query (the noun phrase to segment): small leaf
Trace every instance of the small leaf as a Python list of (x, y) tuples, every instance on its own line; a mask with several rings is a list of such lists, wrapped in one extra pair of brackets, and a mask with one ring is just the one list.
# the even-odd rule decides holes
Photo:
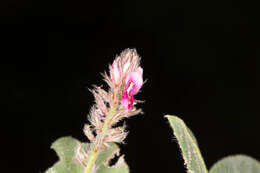
[(177, 140), (182, 152), (183, 157), (189, 173), (206, 173), (208, 172), (203, 159), (202, 157), (195, 138), (192, 133), (181, 119), (175, 116), (173, 116), (167, 115), (166, 117), (170, 123), (170, 124), (173, 129), (175, 137), (176, 135)]
[(112, 143), (111, 144), (110, 142), (109, 147), (102, 151), (101, 152), (98, 156), (97, 160), (96, 161), (96, 165), (98, 166), (104, 163), (105, 163), (105, 164), (109, 162), (110, 159), (114, 157), (114, 155), (119, 154), (119, 148), (116, 144)]
[(74, 155), (74, 149), (79, 142), (75, 139), (71, 137), (63, 137), (58, 139), (52, 144), (51, 148), (55, 150), (60, 160), (54, 164), (54, 166), (50, 168), (45, 172), (48, 173), (81, 173), (83, 169), (83, 167), (79, 164), (74, 163), (72, 160), (72, 159)]
[(229, 156), (221, 160), (214, 164), (212, 168), (210, 169), (210, 173), (260, 173), (260, 162), (250, 157), (243, 155), (236, 155), (234, 156)]
[(110, 147), (109, 147), (101, 152), (98, 157), (96, 163), (97, 168), (97, 172), (95, 173), (128, 173), (129, 171), (128, 165), (126, 163), (124, 159), (124, 156), (119, 157), (117, 162), (114, 165), (110, 166), (109, 165), (110, 160), (116, 156), (120, 155), (119, 154), (119, 148), (116, 144), (112, 143), (111, 142)]
[[(77, 140), (71, 137), (63, 137), (58, 139), (52, 144), (51, 148), (55, 150), (59, 158), (59, 161), (54, 164), (53, 167), (49, 168), (45, 173), (83, 173), (84, 168), (81, 165), (74, 162), (73, 159), (75, 152), (75, 147), (81, 143)], [(104, 150), (100, 152), (95, 163), (96, 173), (126, 173), (130, 172), (128, 166), (124, 160), (123, 156), (120, 157), (115, 165), (111, 166), (108, 165), (110, 160), (116, 155), (119, 154), (119, 148), (116, 144), (112, 143), (111, 143), (109, 147)], [(85, 146), (89, 145), (87, 144), (89, 143), (83, 143), (80, 145)]]

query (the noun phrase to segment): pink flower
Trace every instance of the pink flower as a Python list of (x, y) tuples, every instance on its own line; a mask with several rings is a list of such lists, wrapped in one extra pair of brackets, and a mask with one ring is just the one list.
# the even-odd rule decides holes
[(105, 74), (104, 76), (106, 81), (110, 87), (110, 89), (113, 93), (112, 94), (112, 104), (118, 104), (121, 100), (121, 104), (126, 110), (130, 111), (133, 106), (134, 102), (134, 98), (133, 96), (139, 91), (143, 84), (143, 70), (140, 66), (140, 58), (137, 53), (135, 49), (126, 49), (119, 55), (109, 67), (109, 77)]
[(125, 108), (125, 109), (129, 111), (133, 106), (134, 100), (133, 94), (134, 96), (139, 91), (143, 84), (143, 69), (140, 67), (139, 67), (135, 70), (137, 71), (130, 72), (126, 77), (125, 82), (125, 86), (122, 97), (121, 102), (121, 103)]
[(139, 67), (140, 62), (140, 58), (137, 54), (136, 50), (134, 49), (126, 49), (119, 55), (109, 67), (110, 71), (110, 76), (105, 76), (105, 80), (108, 82), (109, 86), (116, 88), (116, 87), (120, 87), (121, 84), (124, 84), (124, 81), (127, 75), (132, 72), (137, 70), (136, 69)]

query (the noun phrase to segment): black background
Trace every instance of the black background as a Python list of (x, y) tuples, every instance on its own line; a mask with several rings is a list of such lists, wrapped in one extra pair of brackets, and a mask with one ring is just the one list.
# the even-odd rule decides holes
[(144, 70), (144, 78), (148, 80), (137, 97), (147, 102), (140, 105), (146, 114), (127, 119), (129, 134), (126, 140), (126, 144), (121, 147), (132, 172), (185, 172), (180, 152), (164, 114), (174, 114), (182, 118), (193, 131), (197, 138), (203, 156), (208, 167), (224, 156), (240, 153), (251, 155), (260, 161), (259, 118), (259, 99), (260, 93), (259, 66), (260, 46), (259, 7), (254, 1), (233, 1), (229, 0), (213, 1), (107, 1), (60, 0), (51, 1), (10, 0), (0, 2), (2, 54), (1, 77), (1, 91), (2, 117), (12, 118), (10, 123), (2, 122), (2, 143), (8, 143), (8, 149), (3, 149), (5, 156), (1, 159), (2, 164), (8, 167), (9, 173), (15, 170), (28, 173), (43, 172), (57, 160), (56, 153), (49, 148), (54, 140), (62, 136), (70, 135), (83, 141), (87, 141), (82, 132), (83, 125), (87, 122), (86, 117), (94, 100), (88, 89), (92, 84), (103, 85), (100, 73), (105, 71), (116, 55), (126, 48), (136, 48), (141, 57)]

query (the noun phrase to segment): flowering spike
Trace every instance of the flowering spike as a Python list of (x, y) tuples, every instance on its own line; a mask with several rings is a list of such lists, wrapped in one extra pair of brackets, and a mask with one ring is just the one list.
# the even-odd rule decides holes
[[(136, 109), (133, 105), (139, 102), (137, 100), (135, 103), (134, 97), (140, 90), (143, 84), (143, 70), (140, 66), (140, 58), (137, 54), (136, 49), (126, 49), (119, 55), (109, 67), (109, 76), (106, 72), (103, 74), (104, 80), (108, 85), (109, 88), (108, 91), (103, 90), (102, 87), (94, 86), (94, 90), (89, 90), (93, 93), (95, 100), (95, 105), (92, 107), (88, 118), (91, 124), (85, 125), (84, 130), (85, 135), (89, 138), (90, 142), (90, 147), (83, 151), (81, 147), (78, 147), (75, 153), (75, 158), (81, 162), (84, 167), (84, 173), (89, 173), (95, 165), (94, 163), (98, 153), (105, 148), (108, 147), (110, 142), (122, 143), (126, 136), (127, 136), (127, 132), (125, 130), (125, 126), (115, 128), (114, 125), (121, 120), (128, 117), (141, 113), (141, 109)], [(87, 159), (87, 163), (83, 161)]]

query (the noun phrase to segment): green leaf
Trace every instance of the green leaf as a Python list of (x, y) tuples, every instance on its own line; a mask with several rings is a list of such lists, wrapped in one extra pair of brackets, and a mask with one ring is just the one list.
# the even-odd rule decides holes
[(111, 142), (110, 147), (109, 147), (105, 150), (102, 151), (99, 155), (96, 161), (97, 171), (96, 173), (128, 173), (129, 171), (128, 165), (126, 163), (122, 154), (122, 156), (118, 158), (117, 162), (113, 165), (109, 166), (109, 161), (114, 157), (119, 155), (119, 148), (116, 144), (112, 143)]
[(243, 155), (236, 155), (234, 156), (229, 156), (221, 160), (214, 164), (212, 168), (210, 169), (210, 173), (260, 173), (260, 162), (250, 157)]
[(192, 138), (193, 140), (196, 144), (198, 147), (198, 143), (194, 134), (190, 129), (186, 126), (188, 132)]
[(80, 173), (83, 171), (83, 167), (79, 164), (74, 163), (72, 160), (72, 159), (74, 155), (74, 149), (77, 145), (79, 142), (75, 139), (71, 137), (62, 137), (55, 141), (51, 146), (51, 148), (55, 150), (60, 160), (54, 164), (54, 166), (50, 168), (45, 172), (48, 173)]
[(201, 155), (200, 151), (197, 145), (196, 140), (192, 133), (181, 119), (175, 116), (173, 116), (167, 115), (166, 117), (170, 123), (170, 124), (177, 139), (179, 145), (181, 149), (183, 157), (189, 173), (206, 173), (208, 172), (203, 159)]
[[(51, 148), (54, 149), (59, 157), (59, 161), (54, 164), (53, 167), (49, 168), (45, 173), (83, 173), (84, 169), (82, 165), (78, 164), (73, 161), (75, 147), (81, 143), (77, 140), (71, 137), (63, 137), (58, 139), (52, 144)], [(128, 166), (124, 160), (123, 156), (119, 157), (118, 161), (113, 165), (109, 167), (109, 161), (115, 156), (119, 154), (119, 148), (116, 144), (112, 143), (111, 143), (109, 147), (104, 150), (100, 152), (95, 163), (96, 173), (126, 173), (130, 172)], [(89, 144), (88, 143), (84, 143), (80, 145), (86, 146)]]

